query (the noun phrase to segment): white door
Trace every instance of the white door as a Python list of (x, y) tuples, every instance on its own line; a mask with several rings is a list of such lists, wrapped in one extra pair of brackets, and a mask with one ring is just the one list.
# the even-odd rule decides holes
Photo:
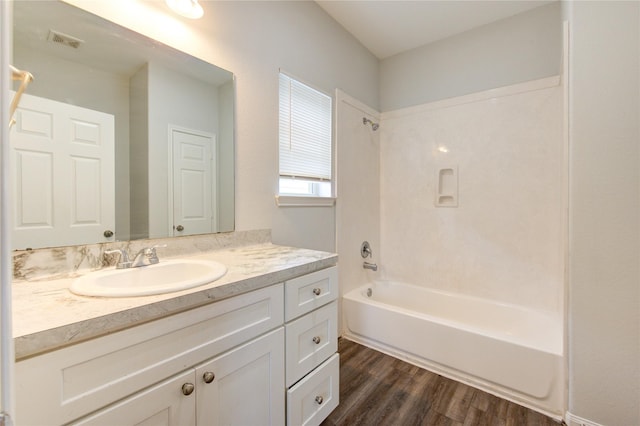
[(83, 244), (114, 240), (106, 235), (105, 231), (115, 232), (114, 133), (114, 119), (112, 115), (34, 96), (24, 94), (16, 114), (16, 123), (10, 132), (14, 211), (13, 249), (19, 249)]
[(172, 129), (171, 134), (173, 151), (172, 160), (172, 182), (171, 186), (173, 194), (172, 199), (173, 203), (172, 214), (173, 218), (172, 231), (174, 236), (199, 234), (216, 232), (214, 213), (215, 197), (215, 175), (213, 169), (215, 149), (215, 136), (195, 131)]
[[(158, 384), (150, 388), (142, 390), (130, 397), (72, 424), (79, 425), (99, 425), (110, 426), (114, 425), (159, 426), (195, 426), (196, 405), (195, 384), (193, 369)], [(186, 388), (191, 385), (191, 389)]]
[(285, 424), (284, 344), (284, 332), (281, 328), (224, 354), (201, 366), (196, 369), (196, 379), (198, 383), (197, 396), (197, 424), (213, 426), (218, 425), (252, 425), (273, 426)]

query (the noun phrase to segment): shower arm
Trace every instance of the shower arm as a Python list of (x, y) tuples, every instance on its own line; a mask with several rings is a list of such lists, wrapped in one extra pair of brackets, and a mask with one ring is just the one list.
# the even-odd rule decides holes
[(13, 116), (19, 104), (21, 96), (26, 89), (28, 85), (33, 79), (33, 75), (27, 71), (22, 71), (10, 65), (12, 80), (20, 80), (21, 82), (19, 87), (14, 96), (12, 101), (10, 105), (9, 126), (10, 127), (15, 124), (15, 120)]

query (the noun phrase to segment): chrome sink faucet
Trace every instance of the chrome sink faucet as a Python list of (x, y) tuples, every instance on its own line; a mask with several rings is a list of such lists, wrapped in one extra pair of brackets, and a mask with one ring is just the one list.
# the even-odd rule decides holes
[(151, 247), (143, 248), (135, 255), (133, 260), (130, 260), (128, 253), (125, 249), (118, 249), (106, 250), (105, 254), (119, 253), (120, 257), (119, 261), (116, 265), (116, 269), (123, 269), (132, 268), (150, 265), (159, 263), (159, 259), (157, 255), (156, 248), (161, 247), (166, 247), (166, 243), (165, 245), (155, 245)]

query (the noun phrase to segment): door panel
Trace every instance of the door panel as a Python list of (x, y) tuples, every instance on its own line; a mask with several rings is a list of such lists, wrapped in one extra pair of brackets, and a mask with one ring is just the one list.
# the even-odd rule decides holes
[(114, 133), (114, 119), (112, 115), (26, 94), (22, 98), (20, 107), (16, 112), (16, 125), (11, 128), (11, 160), (13, 165), (14, 216), (13, 249), (19, 249), (82, 244), (114, 240), (103, 235), (107, 229), (115, 232)]
[(213, 213), (215, 209), (215, 174), (213, 169), (215, 148), (215, 136), (192, 131), (172, 129), (171, 133), (172, 137), (173, 153), (172, 163), (173, 171), (173, 181), (171, 185), (173, 192), (173, 235), (189, 235), (216, 232), (215, 219)]
[[(281, 425), (285, 423), (284, 368), (284, 332), (281, 328), (262, 337), (221, 355), (196, 369), (196, 378), (198, 382), (197, 407), (197, 425)], [(207, 384), (204, 379), (206, 373), (213, 373), (214, 378)]]

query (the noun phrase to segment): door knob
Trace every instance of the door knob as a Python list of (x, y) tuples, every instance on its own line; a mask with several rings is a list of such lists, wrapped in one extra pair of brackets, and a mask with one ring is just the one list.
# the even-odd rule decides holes
[(195, 386), (191, 383), (184, 383), (182, 387), (182, 393), (186, 396), (191, 395), (193, 392), (195, 388)]
[(212, 372), (211, 372), (208, 371), (203, 374), (203, 379), (205, 383), (211, 383), (215, 378), (215, 374)]

